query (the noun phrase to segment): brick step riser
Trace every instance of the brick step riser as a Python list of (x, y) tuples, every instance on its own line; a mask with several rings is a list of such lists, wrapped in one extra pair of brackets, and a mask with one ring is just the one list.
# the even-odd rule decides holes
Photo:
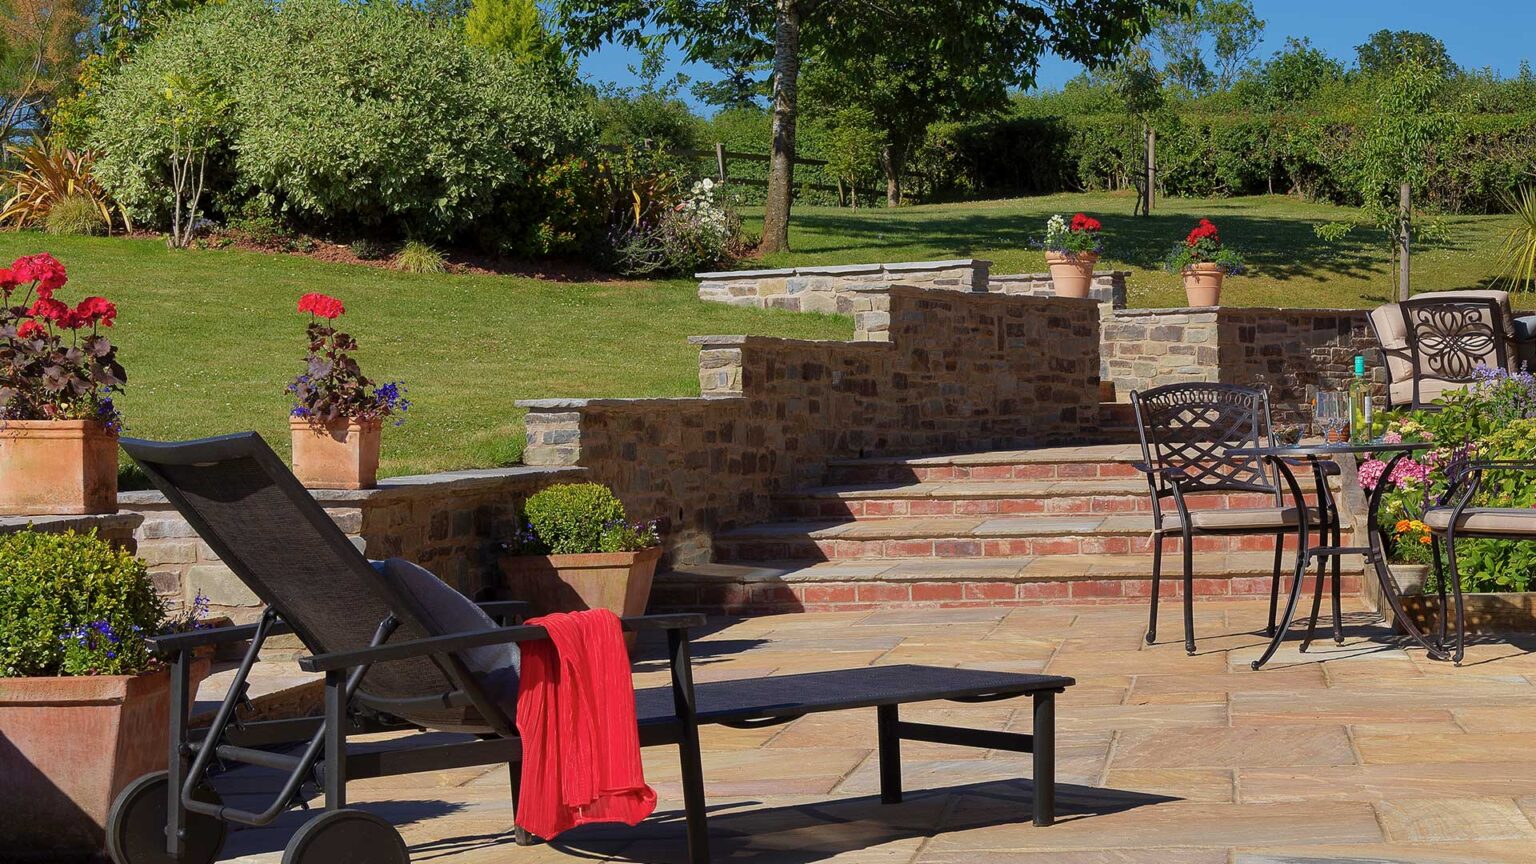
[(963, 480), (1076, 480), (1141, 478), (1145, 476), (1130, 464), (1113, 462), (1097, 463), (1028, 463), (985, 465), (914, 465), (858, 464), (832, 465), (827, 468), (825, 485), (855, 485), (869, 483), (900, 483)]
[[(1066, 495), (1050, 497), (1006, 498), (877, 498), (843, 499), (817, 498), (784, 500), (775, 505), (777, 521), (818, 520), (871, 520), (920, 516), (1044, 515), (1151, 513), (1151, 500), (1146, 494), (1124, 495)], [(1190, 496), (1188, 503), (1192, 510), (1236, 509), (1273, 506), (1273, 496), (1258, 494)], [(1176, 511), (1170, 500), (1164, 503), (1164, 514), (1172, 514)]]
[[(1035, 557), (1055, 555), (1135, 554), (1150, 555), (1153, 542), (1148, 535), (1116, 536), (1056, 536), (1021, 538), (913, 538), (854, 540), (832, 539), (789, 539), (722, 541), (715, 546), (715, 560), (725, 563), (784, 560), (845, 560), (871, 558), (958, 558)], [(1197, 553), (1250, 552), (1274, 552), (1274, 537), (1269, 535), (1241, 536), (1207, 536), (1193, 537), (1193, 549)], [(1174, 537), (1164, 540), (1163, 547), (1165, 561), (1182, 552), (1182, 538)], [(1294, 549), (1296, 541), (1293, 534), (1285, 539), (1285, 549)]]
[[(904, 583), (880, 582), (689, 584), (663, 584), (654, 588), (649, 609), (653, 612), (698, 612), (743, 615), (797, 612), (852, 611), (897, 608), (951, 608), (1041, 605), (1147, 603), (1151, 588), (1150, 579), (1075, 580), (1014, 582), (953, 581)], [(1193, 579), (1195, 598), (1268, 599), (1272, 580), (1268, 575)], [(1168, 639), (1182, 638), (1178, 607), (1166, 607), (1161, 625)], [(1163, 578), (1160, 593), (1164, 602), (1183, 597), (1182, 579)], [(1342, 592), (1348, 597), (1361, 592), (1361, 575), (1345, 573), (1342, 577)], [(1304, 597), (1309, 599), (1314, 584), (1309, 580), (1304, 586)], [(1290, 579), (1284, 578), (1282, 592), (1289, 590)], [(1320, 632), (1326, 632), (1326, 624), (1320, 623)]]

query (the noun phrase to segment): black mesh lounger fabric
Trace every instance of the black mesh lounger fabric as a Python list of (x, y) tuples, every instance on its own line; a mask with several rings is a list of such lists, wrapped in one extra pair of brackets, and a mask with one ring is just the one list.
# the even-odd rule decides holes
[[(1041, 691), (1059, 691), (1075, 683), (1073, 678), (910, 665), (890, 665), (791, 675), (711, 682), (696, 685), (697, 716), (701, 723), (732, 722), (756, 718), (781, 717), (886, 704), (899, 704), (999, 694), (1020, 695)], [(670, 686), (636, 690), (637, 712), (641, 724), (665, 722), (675, 717)]]

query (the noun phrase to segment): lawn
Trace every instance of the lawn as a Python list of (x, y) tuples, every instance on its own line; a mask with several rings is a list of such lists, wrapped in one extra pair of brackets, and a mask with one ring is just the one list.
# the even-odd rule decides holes
[[(739, 309), (697, 301), (693, 281), (578, 283), (483, 275), (409, 275), (368, 267), (233, 250), (170, 252), (157, 240), (51, 237), (31, 233), (2, 233), (0, 261), (46, 249), (64, 261), (71, 273), (68, 300), (98, 293), (118, 302), (122, 314), (112, 335), (121, 345), (131, 384), (122, 402), (130, 434), (155, 438), (183, 438), (256, 428), (281, 452), (287, 452), (285, 383), (301, 369), (304, 319), (293, 310), (300, 293), (319, 290), (342, 298), (349, 310), (342, 322), (361, 341), (364, 370), (378, 381), (403, 379), (415, 404), (406, 424), (386, 431), (383, 472), (397, 474), (516, 462), (523, 446), (519, 398), (696, 395), (696, 350), (685, 342), (690, 334), (743, 333), (808, 338), (849, 338), (852, 327), (846, 318)], [(1109, 235), (1106, 265), (1130, 268), (1130, 300), (1136, 306), (1184, 305), (1176, 279), (1156, 268), (1167, 248), (1202, 215), (1217, 220), (1226, 239), (1249, 254), (1253, 275), (1230, 281), (1224, 300), (1247, 305), (1367, 307), (1385, 301), (1391, 288), (1387, 257), (1374, 232), (1361, 227), (1336, 246), (1316, 239), (1313, 224), (1352, 217), (1353, 211), (1276, 197), (1164, 202), (1152, 218), (1133, 218), (1128, 195), (1090, 194), (898, 209), (796, 208), (792, 252), (743, 266), (777, 266), (978, 257), (994, 260), (994, 273), (1041, 271), (1044, 258), (1028, 246), (1049, 213), (1085, 210), (1102, 217)], [(1452, 218), (1447, 239), (1414, 255), (1416, 290), (1475, 286), (1488, 281), (1505, 217)]]
[[(975, 257), (994, 261), (993, 273), (1043, 272), (1043, 253), (1031, 248), (1029, 239), (1042, 235), (1049, 214), (1086, 211), (1103, 219), (1107, 249), (1100, 266), (1129, 269), (1129, 304), (1139, 307), (1183, 306), (1185, 302), (1177, 277), (1159, 269), (1169, 250), (1203, 216), (1219, 225), (1224, 241), (1244, 252), (1252, 269), (1247, 276), (1229, 280), (1222, 301), (1236, 305), (1338, 307), (1369, 307), (1396, 296), (1385, 238), (1371, 226), (1359, 225), (1337, 244), (1317, 239), (1312, 227), (1323, 222), (1360, 220), (1357, 210), (1272, 196), (1220, 199), (1167, 199), (1158, 203), (1151, 217), (1132, 217), (1134, 195), (1127, 193), (1091, 193), (888, 209), (795, 208), (792, 221), (791, 253), (767, 256), (767, 267)], [(1448, 217), (1445, 240), (1416, 249), (1411, 263), (1415, 292), (1485, 286), (1493, 277), (1502, 233), (1514, 220), (1505, 216)], [(761, 211), (749, 215), (749, 230), (758, 230)], [(1527, 296), (1520, 305), (1534, 305)]]
[(129, 435), (179, 439), (255, 428), (282, 453), (288, 450), (284, 386), (303, 366), (305, 317), (295, 311), (296, 300), (305, 291), (324, 291), (342, 299), (349, 310), (341, 320), (360, 343), (364, 371), (379, 381), (402, 379), (414, 404), (405, 425), (386, 429), (383, 474), (399, 474), (515, 462), (523, 446), (521, 416), (514, 399), (548, 397), (697, 395), (697, 350), (685, 341), (690, 334), (745, 333), (811, 338), (849, 338), (853, 327), (846, 318), (740, 309), (697, 301), (693, 282), (577, 284), (498, 276), (408, 275), (367, 267), (229, 250), (170, 252), (159, 241), (94, 238), (69, 239), (9, 232), (0, 234), (0, 260), (48, 250), (67, 265), (71, 279), (61, 296), (72, 301), (97, 293), (117, 302), (121, 311), (113, 332), (131, 380), (122, 404)]

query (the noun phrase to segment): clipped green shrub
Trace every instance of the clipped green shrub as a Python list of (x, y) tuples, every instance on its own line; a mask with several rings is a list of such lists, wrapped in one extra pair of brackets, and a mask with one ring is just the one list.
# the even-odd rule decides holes
[(49, 533), (26, 530), (0, 537), (0, 677), (102, 674), (133, 674), (147, 669), (152, 661), (142, 637), (158, 632), (165, 622), (166, 610), (155, 592), (144, 563), (91, 534)]
[(588, 150), (596, 127), (575, 88), (537, 64), (520, 64), (511, 54), (470, 49), (458, 28), (437, 25), (406, 3), (341, 3), (329, 0), (229, 0), (174, 17), (124, 65), (104, 77), (88, 137), (102, 183), (146, 223), (165, 220), (170, 198), (165, 166), (171, 140), (163, 84), (169, 74), (199, 76), (231, 104), (219, 121), (208, 174), (210, 200), (255, 197), (277, 217), (300, 228), (318, 226), (339, 232), (383, 224), (427, 239), (444, 240), (469, 232), (511, 196), (533, 183), (544, 165), (568, 153)]
[(394, 268), (403, 272), (420, 274), (427, 273), (444, 273), (447, 268), (445, 257), (442, 252), (429, 244), (411, 239), (405, 243), (392, 259)]
[(92, 236), (107, 234), (109, 225), (97, 201), (87, 195), (73, 194), (60, 199), (50, 207), (44, 222), (46, 233), (57, 236)]
[(534, 554), (571, 554), (633, 551), (654, 546), (659, 542), (653, 525), (636, 525), (628, 523), (623, 505), (607, 487), (593, 483), (552, 485), (530, 497), (523, 508), (528, 528), (518, 540), (522, 550)]

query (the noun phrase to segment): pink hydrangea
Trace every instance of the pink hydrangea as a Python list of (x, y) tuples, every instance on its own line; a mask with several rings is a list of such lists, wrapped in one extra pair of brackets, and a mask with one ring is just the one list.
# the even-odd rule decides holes
[(1360, 464), (1358, 471), (1359, 482), (1363, 489), (1372, 490), (1380, 480), (1386, 468), (1386, 463), (1378, 459), (1369, 459)]
[(1395, 444), (1402, 443), (1402, 435), (1398, 432), (1386, 432), (1382, 438), (1383, 442), (1389, 444)]

